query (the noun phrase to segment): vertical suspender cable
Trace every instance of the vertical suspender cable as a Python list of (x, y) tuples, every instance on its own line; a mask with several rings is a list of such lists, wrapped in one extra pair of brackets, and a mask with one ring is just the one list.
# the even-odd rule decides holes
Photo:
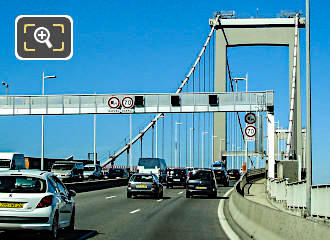
[[(200, 113), (198, 113), (198, 128), (197, 132), (198, 146), (198, 167), (200, 167)], [(198, 92), (201, 92), (200, 83), (200, 61), (198, 65), (199, 66), (198, 81)]]

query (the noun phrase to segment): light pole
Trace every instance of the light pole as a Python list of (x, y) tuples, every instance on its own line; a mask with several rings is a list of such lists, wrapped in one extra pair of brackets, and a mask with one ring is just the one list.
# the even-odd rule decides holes
[(178, 124), (179, 126), (183, 123), (179, 122), (176, 122), (175, 133), (175, 167), (179, 166), (177, 164), (177, 151), (178, 145), (177, 132), (177, 128)]
[(238, 81), (246, 81), (246, 93), (248, 90), (248, 73), (246, 73), (246, 77), (244, 78), (234, 78), (231, 80), (235, 81), (236, 85), (236, 91), (237, 93), (238, 89), (237, 85)]
[(9, 86), (8, 83), (7, 83), (3, 81), (2, 80), (2, 84), (6, 89), (6, 94), (8, 97), (8, 90)]
[(214, 150), (214, 138), (217, 138), (219, 136), (212, 135), (212, 149), (211, 153), (212, 155), (212, 165), (214, 162), (214, 152), (213, 154)]
[(96, 165), (97, 160), (96, 151), (96, 114), (94, 114), (94, 151), (93, 149), (94, 154), (93, 152), (94, 165)]
[(204, 135), (209, 133), (207, 132), (202, 132), (202, 168), (204, 168)]
[[(155, 129), (156, 127), (156, 152), (155, 150), (156, 154), (156, 158), (158, 158), (158, 119), (155, 124), (156, 125)], [(161, 115), (159, 118), (159, 119), (162, 118), (164, 119), (164, 115)]]
[[(41, 170), (44, 170), (44, 115), (42, 115), (42, 134), (41, 138), (42, 136), (41, 151)], [(44, 81), (45, 79), (56, 78), (56, 76), (55, 75), (45, 76), (43, 71), (42, 78), (42, 94), (44, 97)]]
[(190, 167), (192, 168), (193, 164), (193, 160), (192, 157), (193, 159), (192, 146), (192, 135), (194, 130), (195, 129), (191, 127), (190, 130)]
[(129, 155), (130, 159), (130, 170), (131, 172), (133, 171), (132, 167), (133, 169), (132, 162), (132, 114), (130, 114), (129, 123), (130, 121), (130, 151)]
[(219, 142), (220, 147), (219, 145), (220, 148), (219, 153), (219, 161), (222, 161), (222, 141), (225, 141), (225, 139), (220, 138), (219, 140), (220, 144)]

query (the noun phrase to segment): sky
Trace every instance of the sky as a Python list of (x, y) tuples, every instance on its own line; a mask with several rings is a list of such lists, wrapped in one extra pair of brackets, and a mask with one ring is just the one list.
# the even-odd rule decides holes
[[(275, 17), (283, 10), (295, 10), (305, 12), (305, 1), (301, 0), (286, 1), (282, 0), (272, 1), (266, 0), (244, 1), (193, 1), (149, 1), (145, 0), (111, 1), (32, 1), (2, 1), (2, 17), (0, 23), (0, 66), (0, 80), (9, 83), (9, 95), (41, 95), (42, 71), (47, 75), (56, 75), (57, 79), (47, 79), (45, 83), (45, 94), (72, 94), (158, 92), (174, 92), (185, 77), (196, 58), (210, 30), (208, 20), (215, 11), (228, 10), (235, 10), (237, 17)], [(313, 0), (311, 7), (312, 122), (313, 166), (313, 184), (323, 184), (330, 183), (329, 130), (327, 126), (330, 117), (328, 93), (330, 33), (324, 22), (328, 17), (329, 1)], [(288, 84), (288, 49), (280, 47), (251, 47), (230, 49), (227, 53), (232, 74), (240, 77), (249, 72), (249, 91), (275, 90), (275, 118), (283, 128), (287, 128), (289, 115)], [(71, 15), (73, 22), (73, 58), (67, 61), (22, 61), (15, 58), (15, 18), (20, 15), (65, 15)], [(62, 158), (72, 155), (77, 159), (87, 159), (87, 153), (93, 151), (93, 117), (89, 115), (74, 116), (45, 116), (45, 157)], [(41, 150), (41, 116), (0, 117), (1, 129), (0, 151), (17, 151), (29, 156), (39, 157)], [(97, 115), (97, 151), (102, 162), (128, 139), (129, 131), (129, 115)], [(153, 115), (134, 115), (133, 120), (134, 135), (151, 119)], [(300, 31), (302, 65), (301, 72), (303, 86), (305, 83), (305, 30)], [(165, 118), (165, 160), (170, 158), (170, 138), (169, 129), (170, 117)], [(151, 132), (144, 137), (143, 156), (151, 156)], [(136, 144), (133, 148), (134, 164), (140, 155), (140, 145)], [(303, 126), (305, 126), (305, 86), (302, 90), (303, 102)], [(118, 161), (123, 164), (127, 163), (125, 154)], [(187, 159), (188, 155), (183, 147), (182, 159)], [(0, 94), (5, 94), (5, 88), (0, 85)], [(244, 90), (243, 82), (238, 90)], [(174, 122), (180, 117), (174, 114)], [(185, 135), (184, 126), (181, 133)]]

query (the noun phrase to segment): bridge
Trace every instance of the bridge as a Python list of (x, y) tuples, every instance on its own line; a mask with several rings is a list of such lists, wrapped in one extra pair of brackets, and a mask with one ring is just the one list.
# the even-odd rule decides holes
[[(96, 125), (94, 131), (94, 162), (99, 161), (104, 169), (124, 167), (134, 173), (138, 157), (160, 157), (166, 160), (168, 167), (177, 168), (211, 168), (212, 163), (220, 161), (229, 169), (242, 169), (242, 175), (238, 181), (231, 180), (229, 186), (218, 186), (218, 198), (210, 199), (199, 197), (192, 199), (184, 198), (185, 188), (166, 189), (165, 197), (157, 200), (148, 198), (126, 199), (126, 179), (85, 181), (66, 184), (67, 188), (76, 190), (78, 194), (76, 198), (76, 231), (60, 235), (60, 239), (85, 239), (89, 238), (102, 239), (177, 239), (181, 238), (214, 239), (245, 239), (249, 238), (262, 239), (317, 239), (330, 234), (330, 210), (328, 202), (330, 195), (330, 185), (312, 185), (311, 176), (311, 151), (310, 96), (309, 49), (307, 47), (307, 71), (306, 92), (307, 111), (306, 130), (302, 125), (302, 103), (300, 69), (300, 29), (307, 27), (307, 46), (309, 46), (309, 11), (305, 19), (300, 13), (278, 18), (236, 18), (234, 13), (218, 13), (209, 20), (210, 31), (199, 53), (188, 73), (174, 93), (136, 93), (29, 95), (8, 95), (0, 97), (0, 116), (59, 115), (81, 115), (86, 114), (103, 115), (130, 116), (130, 136), (105, 159), (98, 159), (96, 148)], [(289, 108), (281, 110), (288, 112), (287, 129), (280, 128), (276, 115), (276, 107), (273, 90), (248, 91), (248, 75), (242, 78), (233, 77), (227, 52), (229, 48), (249, 46), (277, 46), (289, 48)], [(133, 135), (132, 123), (134, 116), (145, 114), (156, 114), (137, 130), (137, 135)], [(246, 85), (245, 91), (238, 91), (238, 81), (245, 81)], [(144, 152), (143, 143), (149, 137), (150, 144), (146, 144), (151, 156)], [(248, 126), (253, 126), (255, 133), (251, 137), (248, 132)], [(169, 122), (168, 133), (164, 131), (165, 119)], [(255, 119), (251, 122), (247, 117), (251, 112)], [(8, 233), (0, 233), (0, 238), (8, 238)], [(43, 170), (44, 160), (42, 155), (41, 166)], [(24, 236), (15, 236), (18, 240)], [(134, 146), (138, 150), (133, 153)]]

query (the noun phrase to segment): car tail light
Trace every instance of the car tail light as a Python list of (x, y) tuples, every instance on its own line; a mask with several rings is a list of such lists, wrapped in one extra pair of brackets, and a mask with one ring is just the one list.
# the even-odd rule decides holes
[(137, 173), (139, 173), (139, 169), (137, 169)]
[(152, 188), (156, 188), (157, 186), (154, 182), (152, 185)]
[(50, 206), (51, 204), (52, 206), (53, 201), (53, 197), (52, 195), (48, 195), (50, 196), (43, 197), (39, 203), (38, 202), (37, 208), (41, 208)]
[(131, 183), (128, 183), (128, 187), (131, 187)]

